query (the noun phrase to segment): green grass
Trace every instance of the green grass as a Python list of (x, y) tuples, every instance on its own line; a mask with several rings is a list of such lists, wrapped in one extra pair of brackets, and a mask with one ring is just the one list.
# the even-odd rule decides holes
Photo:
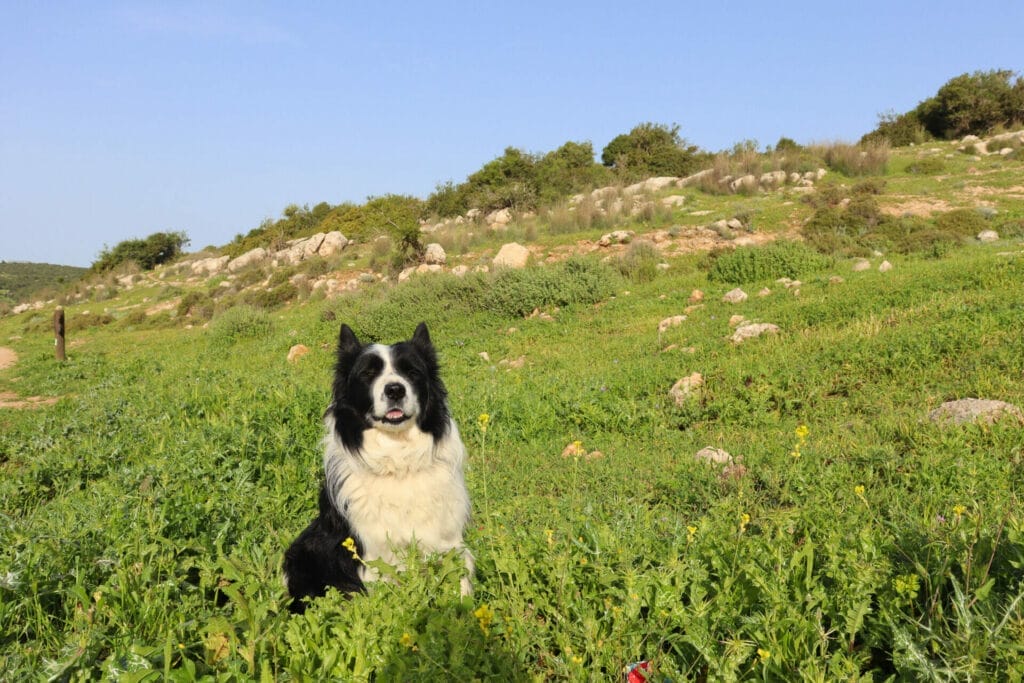
[[(670, 260), (670, 270), (627, 283), (610, 274), (563, 306), (552, 321), (523, 318), (502, 304), (548, 293), (545, 276), (533, 270), (492, 303), (467, 297), (454, 280), (424, 278), (392, 291), (377, 286), (360, 295), (213, 321), (209, 329), (128, 329), (116, 324), (82, 329), (65, 365), (55, 364), (47, 327), (33, 327), (31, 314), (0, 319), (0, 342), (17, 348), (22, 360), (0, 376), (0, 390), (64, 397), (50, 409), (0, 412), (0, 668), (10, 679), (342, 680), (617, 680), (628, 663), (649, 659), (660, 677), (691, 679), (1020, 679), (1024, 674), (1024, 514), (1024, 439), (1019, 425), (940, 429), (923, 419), (929, 410), (949, 398), (980, 396), (1024, 404), (1024, 255), (1019, 244), (967, 247), (941, 259), (890, 256), (894, 270), (852, 273), (847, 260), (806, 274), (798, 297), (785, 290), (735, 306), (719, 301), (732, 284), (709, 282), (693, 256)], [(440, 351), (453, 408), (470, 452), (467, 476), (475, 515), (467, 538), (479, 564), (474, 597), (458, 599), (458, 557), (413, 560), (408, 571), (350, 602), (331, 594), (301, 617), (289, 617), (279, 571), (283, 549), (314, 515), (320, 466), (320, 416), (328, 399), (333, 343), (342, 320), (394, 342), (423, 318)], [(780, 325), (780, 335), (731, 345), (728, 319), (733, 314)], [(691, 456), (709, 444), (741, 457), (747, 474), (734, 480)], [(659, 337), (658, 321), (682, 311), (693, 288), (706, 290), (705, 306)], [(705, 385), (679, 408), (666, 393), (676, 379), (697, 371)], [(601, 459), (561, 458), (564, 445), (578, 440)], [(314, 350), (294, 365), (284, 359), (294, 342)], [(497, 361), (522, 357), (526, 366), (509, 371)]]

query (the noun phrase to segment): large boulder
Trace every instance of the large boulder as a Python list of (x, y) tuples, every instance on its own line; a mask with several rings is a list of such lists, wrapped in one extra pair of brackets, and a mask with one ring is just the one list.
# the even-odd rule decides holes
[(329, 257), (343, 251), (350, 242), (340, 231), (333, 231), (326, 234), (319, 247), (318, 254), (323, 257)]
[(426, 245), (423, 259), (425, 264), (434, 265), (442, 265), (446, 263), (446, 253), (442, 246), (438, 243), (431, 243)]
[(522, 268), (526, 266), (529, 260), (530, 251), (527, 248), (515, 242), (503, 245), (492, 261), (495, 267)]
[(257, 247), (240, 255), (230, 261), (227, 265), (227, 269), (233, 273), (259, 262), (267, 258), (268, 252), (263, 247)]

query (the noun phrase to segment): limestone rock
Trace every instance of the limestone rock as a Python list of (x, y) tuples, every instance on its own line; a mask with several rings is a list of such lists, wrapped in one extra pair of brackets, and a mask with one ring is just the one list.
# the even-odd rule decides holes
[(769, 323), (748, 323), (737, 328), (730, 339), (733, 343), (738, 344), (748, 339), (754, 338), (766, 334), (778, 334), (779, 328), (777, 325)]
[(446, 263), (446, 253), (442, 246), (438, 243), (431, 243), (426, 245), (424, 255), (424, 263), (432, 265), (442, 265)]
[(337, 231), (327, 232), (319, 246), (318, 255), (325, 257), (329, 257), (341, 252), (347, 247), (350, 242), (341, 232)]
[(967, 398), (959, 400), (948, 401), (931, 411), (928, 416), (930, 420), (943, 426), (952, 426), (975, 422), (992, 424), (1004, 418), (1015, 419), (1019, 424), (1024, 424), (1024, 411), (1012, 404), (996, 400)]
[(526, 266), (528, 262), (530, 253), (526, 247), (514, 242), (503, 245), (493, 259), (493, 265), (497, 267), (522, 268)]
[(723, 465), (731, 465), (734, 461), (733, 457), (725, 450), (708, 446), (693, 454), (695, 459), (714, 464)]
[(302, 344), (296, 344), (291, 347), (287, 355), (287, 361), (290, 363), (295, 363), (300, 358), (310, 352), (310, 349), (306, 346)]
[(257, 247), (238, 256), (227, 263), (227, 269), (233, 273), (245, 268), (255, 263), (261, 262), (267, 258), (268, 252), (263, 247)]
[(980, 242), (991, 242), (998, 241), (999, 235), (996, 231), (992, 230), (985, 230), (978, 233), (977, 238)]
[(869, 260), (864, 258), (858, 258), (853, 260), (852, 269), (855, 272), (867, 271), (866, 270), (870, 269), (871, 265)]
[(659, 335), (671, 328), (682, 324), (686, 319), (686, 315), (676, 315), (664, 319), (659, 323), (658, 328)]
[(669, 395), (673, 399), (676, 406), (681, 406), (685, 404), (687, 398), (703, 384), (703, 376), (698, 372), (694, 372), (690, 376), (682, 378), (676, 381), (669, 391)]
[(747, 300), (748, 296), (741, 288), (736, 288), (726, 293), (723, 297), (723, 302), (735, 304), (737, 303), (741, 303)]

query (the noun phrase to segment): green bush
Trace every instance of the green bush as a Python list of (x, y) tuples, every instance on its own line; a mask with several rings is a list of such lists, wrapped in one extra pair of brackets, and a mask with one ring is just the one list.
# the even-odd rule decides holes
[(645, 240), (639, 240), (631, 243), (623, 255), (618, 259), (616, 266), (621, 275), (636, 283), (650, 282), (658, 276), (658, 266), (662, 259), (661, 254), (652, 242)]
[(708, 272), (708, 279), (712, 281), (739, 284), (787, 277), (795, 279), (799, 277), (826, 268), (833, 261), (801, 243), (792, 241), (778, 241), (762, 247), (741, 247), (731, 251), (719, 253), (711, 262)]
[(261, 288), (244, 292), (241, 297), (242, 301), (248, 305), (269, 310), (277, 308), (296, 298), (298, 294), (298, 288), (290, 282), (285, 282), (269, 289)]
[(482, 303), (487, 310), (508, 317), (524, 316), (537, 308), (598, 303), (615, 292), (616, 279), (610, 268), (598, 262), (582, 259), (571, 259), (554, 266), (541, 266), (516, 270), (509, 269), (501, 270), (493, 276), (487, 296)]
[(944, 172), (947, 168), (944, 160), (938, 157), (925, 157), (911, 162), (906, 168), (906, 173), (921, 175), (932, 175)]
[(216, 316), (210, 324), (209, 333), (211, 342), (215, 345), (231, 345), (241, 340), (267, 337), (273, 329), (273, 324), (270, 317), (266, 312), (252, 306), (240, 305), (231, 308)]
[(191, 290), (183, 295), (177, 307), (177, 314), (179, 318), (191, 317), (203, 320), (208, 320), (213, 316), (215, 308), (214, 301), (209, 293), (197, 290)]
[(938, 230), (962, 237), (973, 237), (979, 232), (987, 228), (987, 224), (983, 216), (973, 209), (956, 209), (942, 214), (935, 219), (935, 226)]

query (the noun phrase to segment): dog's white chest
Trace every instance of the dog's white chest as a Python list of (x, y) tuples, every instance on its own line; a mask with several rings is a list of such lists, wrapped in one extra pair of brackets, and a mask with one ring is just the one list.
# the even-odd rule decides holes
[(363, 560), (383, 559), (394, 564), (400, 559), (395, 555), (415, 540), (422, 552), (441, 552), (462, 547), (464, 529), (469, 517), (469, 501), (462, 473), (462, 463), (466, 454), (453, 424), (452, 432), (436, 446), (432, 437), (414, 428), (398, 436), (367, 429), (360, 457), (332, 450), (341, 446), (329, 437), (325, 463), (335, 502), (342, 510), (363, 542)]

